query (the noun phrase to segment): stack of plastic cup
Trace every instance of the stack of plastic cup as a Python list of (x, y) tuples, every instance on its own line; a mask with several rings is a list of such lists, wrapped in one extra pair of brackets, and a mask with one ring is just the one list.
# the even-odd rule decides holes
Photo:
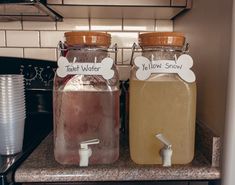
[(10, 155), (18, 153), (22, 151), (23, 144), (24, 128), (26, 115), (25, 104), (25, 96), (24, 79), (23, 75), (0, 75), (0, 155)]

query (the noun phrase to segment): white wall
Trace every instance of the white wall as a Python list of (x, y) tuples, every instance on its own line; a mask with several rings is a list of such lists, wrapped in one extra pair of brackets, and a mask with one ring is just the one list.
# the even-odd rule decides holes
[(230, 47), (230, 35), (232, 11), (232, 0), (220, 1), (222, 0), (193, 0), (193, 9), (178, 17), (174, 22), (174, 27), (175, 31), (181, 31), (186, 33), (187, 39), (190, 44), (190, 52), (194, 59), (194, 70), (197, 76), (198, 88), (197, 113), (197, 119), (210, 127), (217, 135), (222, 135), (223, 133), (225, 122), (225, 116), (226, 94), (228, 70)]
[(234, 185), (235, 183), (235, 174), (234, 176), (235, 170), (235, 51), (235, 1), (233, 4), (233, 12), (231, 40), (231, 48), (230, 53), (231, 51), (229, 70), (228, 91), (226, 118), (225, 141), (224, 159), (223, 162), (223, 179), (222, 184), (225, 185)]

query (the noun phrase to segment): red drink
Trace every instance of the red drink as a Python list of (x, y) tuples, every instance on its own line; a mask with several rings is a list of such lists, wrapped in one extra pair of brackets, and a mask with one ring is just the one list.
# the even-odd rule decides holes
[[(79, 91), (81, 92), (73, 91), (59, 91), (54, 93), (54, 102), (55, 108), (54, 112), (55, 116), (55, 132), (54, 136), (55, 146), (55, 157), (57, 161), (63, 164), (79, 164), (79, 156), (78, 151), (80, 147), (80, 142), (96, 138), (100, 140), (99, 145), (92, 145), (92, 155), (89, 160), (89, 164), (105, 164), (114, 162), (119, 157), (119, 90), (114, 91)], [(59, 103), (61, 105), (55, 105)]]

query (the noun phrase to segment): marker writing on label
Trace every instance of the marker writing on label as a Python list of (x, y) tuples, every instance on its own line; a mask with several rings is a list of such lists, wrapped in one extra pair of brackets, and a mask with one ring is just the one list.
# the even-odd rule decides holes
[(90, 66), (88, 65), (84, 65), (86, 66), (81, 65), (82, 71), (99, 71), (100, 69), (100, 67), (96, 67), (95, 65)]
[(153, 63), (149, 64), (150, 65), (152, 69), (161, 68), (162, 68), (162, 64), (151, 64)]
[(144, 71), (150, 70), (151, 69), (162, 68), (162, 64), (153, 64), (151, 63), (147, 65), (146, 64), (142, 64), (143, 70)]
[(186, 54), (182, 54), (176, 59), (178, 60), (153, 60), (154, 58), (153, 56), (151, 62), (148, 58), (141, 56), (136, 57), (134, 61), (135, 66), (138, 68), (136, 72), (136, 78), (140, 80), (144, 80), (148, 79), (151, 75), (151, 74), (164, 73), (174, 73), (178, 74), (181, 78), (187, 82), (194, 82), (196, 79), (195, 75), (191, 69), (193, 65), (193, 61), (192, 57)]
[(67, 76), (68, 75), (100, 75), (105, 79), (109, 80), (109, 79), (113, 78), (115, 72), (114, 71), (112, 68), (114, 64), (114, 63), (113, 59), (109, 58), (109, 57), (102, 59), (102, 61), (98, 63), (97, 62), (95, 58), (95, 63), (75, 63), (76, 60), (76, 56), (73, 60), (74, 63), (70, 63), (66, 57), (60, 57), (58, 60), (58, 67), (56, 72), (59, 77), (63, 78)]
[(66, 65), (65, 67), (67, 72), (78, 72), (80, 68), (79, 68), (78, 64), (77, 66), (71, 65)]
[(169, 68), (174, 69), (182, 69), (182, 65), (175, 65), (177, 64), (173, 65), (168, 63), (165, 64), (165, 69), (171, 69)]

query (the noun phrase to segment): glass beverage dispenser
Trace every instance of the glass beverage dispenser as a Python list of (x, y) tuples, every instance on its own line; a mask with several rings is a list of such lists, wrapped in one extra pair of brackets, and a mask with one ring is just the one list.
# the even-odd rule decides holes
[[(193, 72), (188, 68), (185, 72), (180, 69), (191, 65), (192, 60), (190, 56), (182, 53), (185, 42), (185, 38), (182, 33), (168, 32), (156, 32), (154, 33), (145, 33), (139, 35), (139, 44), (142, 50), (142, 57), (135, 57), (134, 64), (131, 72), (130, 87), (130, 114), (129, 127), (130, 151), (132, 160), (139, 164), (162, 164), (166, 166), (172, 165), (166, 163), (165, 153), (170, 156), (173, 164), (183, 164), (191, 162), (194, 156), (195, 124), (196, 100), (196, 85)], [(191, 79), (184, 79), (184, 73), (188, 73)], [(157, 70), (161, 72), (153, 72)]]
[(67, 50), (65, 57), (60, 57), (58, 64), (59, 67), (55, 76), (54, 83), (53, 101), (54, 109), (54, 154), (56, 161), (62, 164), (80, 164), (80, 166), (86, 166), (92, 164), (107, 164), (112, 163), (118, 159), (119, 153), (119, 81), (117, 71), (114, 62), (109, 56), (108, 47), (110, 46), (111, 38), (110, 34), (98, 32), (65, 32)]

